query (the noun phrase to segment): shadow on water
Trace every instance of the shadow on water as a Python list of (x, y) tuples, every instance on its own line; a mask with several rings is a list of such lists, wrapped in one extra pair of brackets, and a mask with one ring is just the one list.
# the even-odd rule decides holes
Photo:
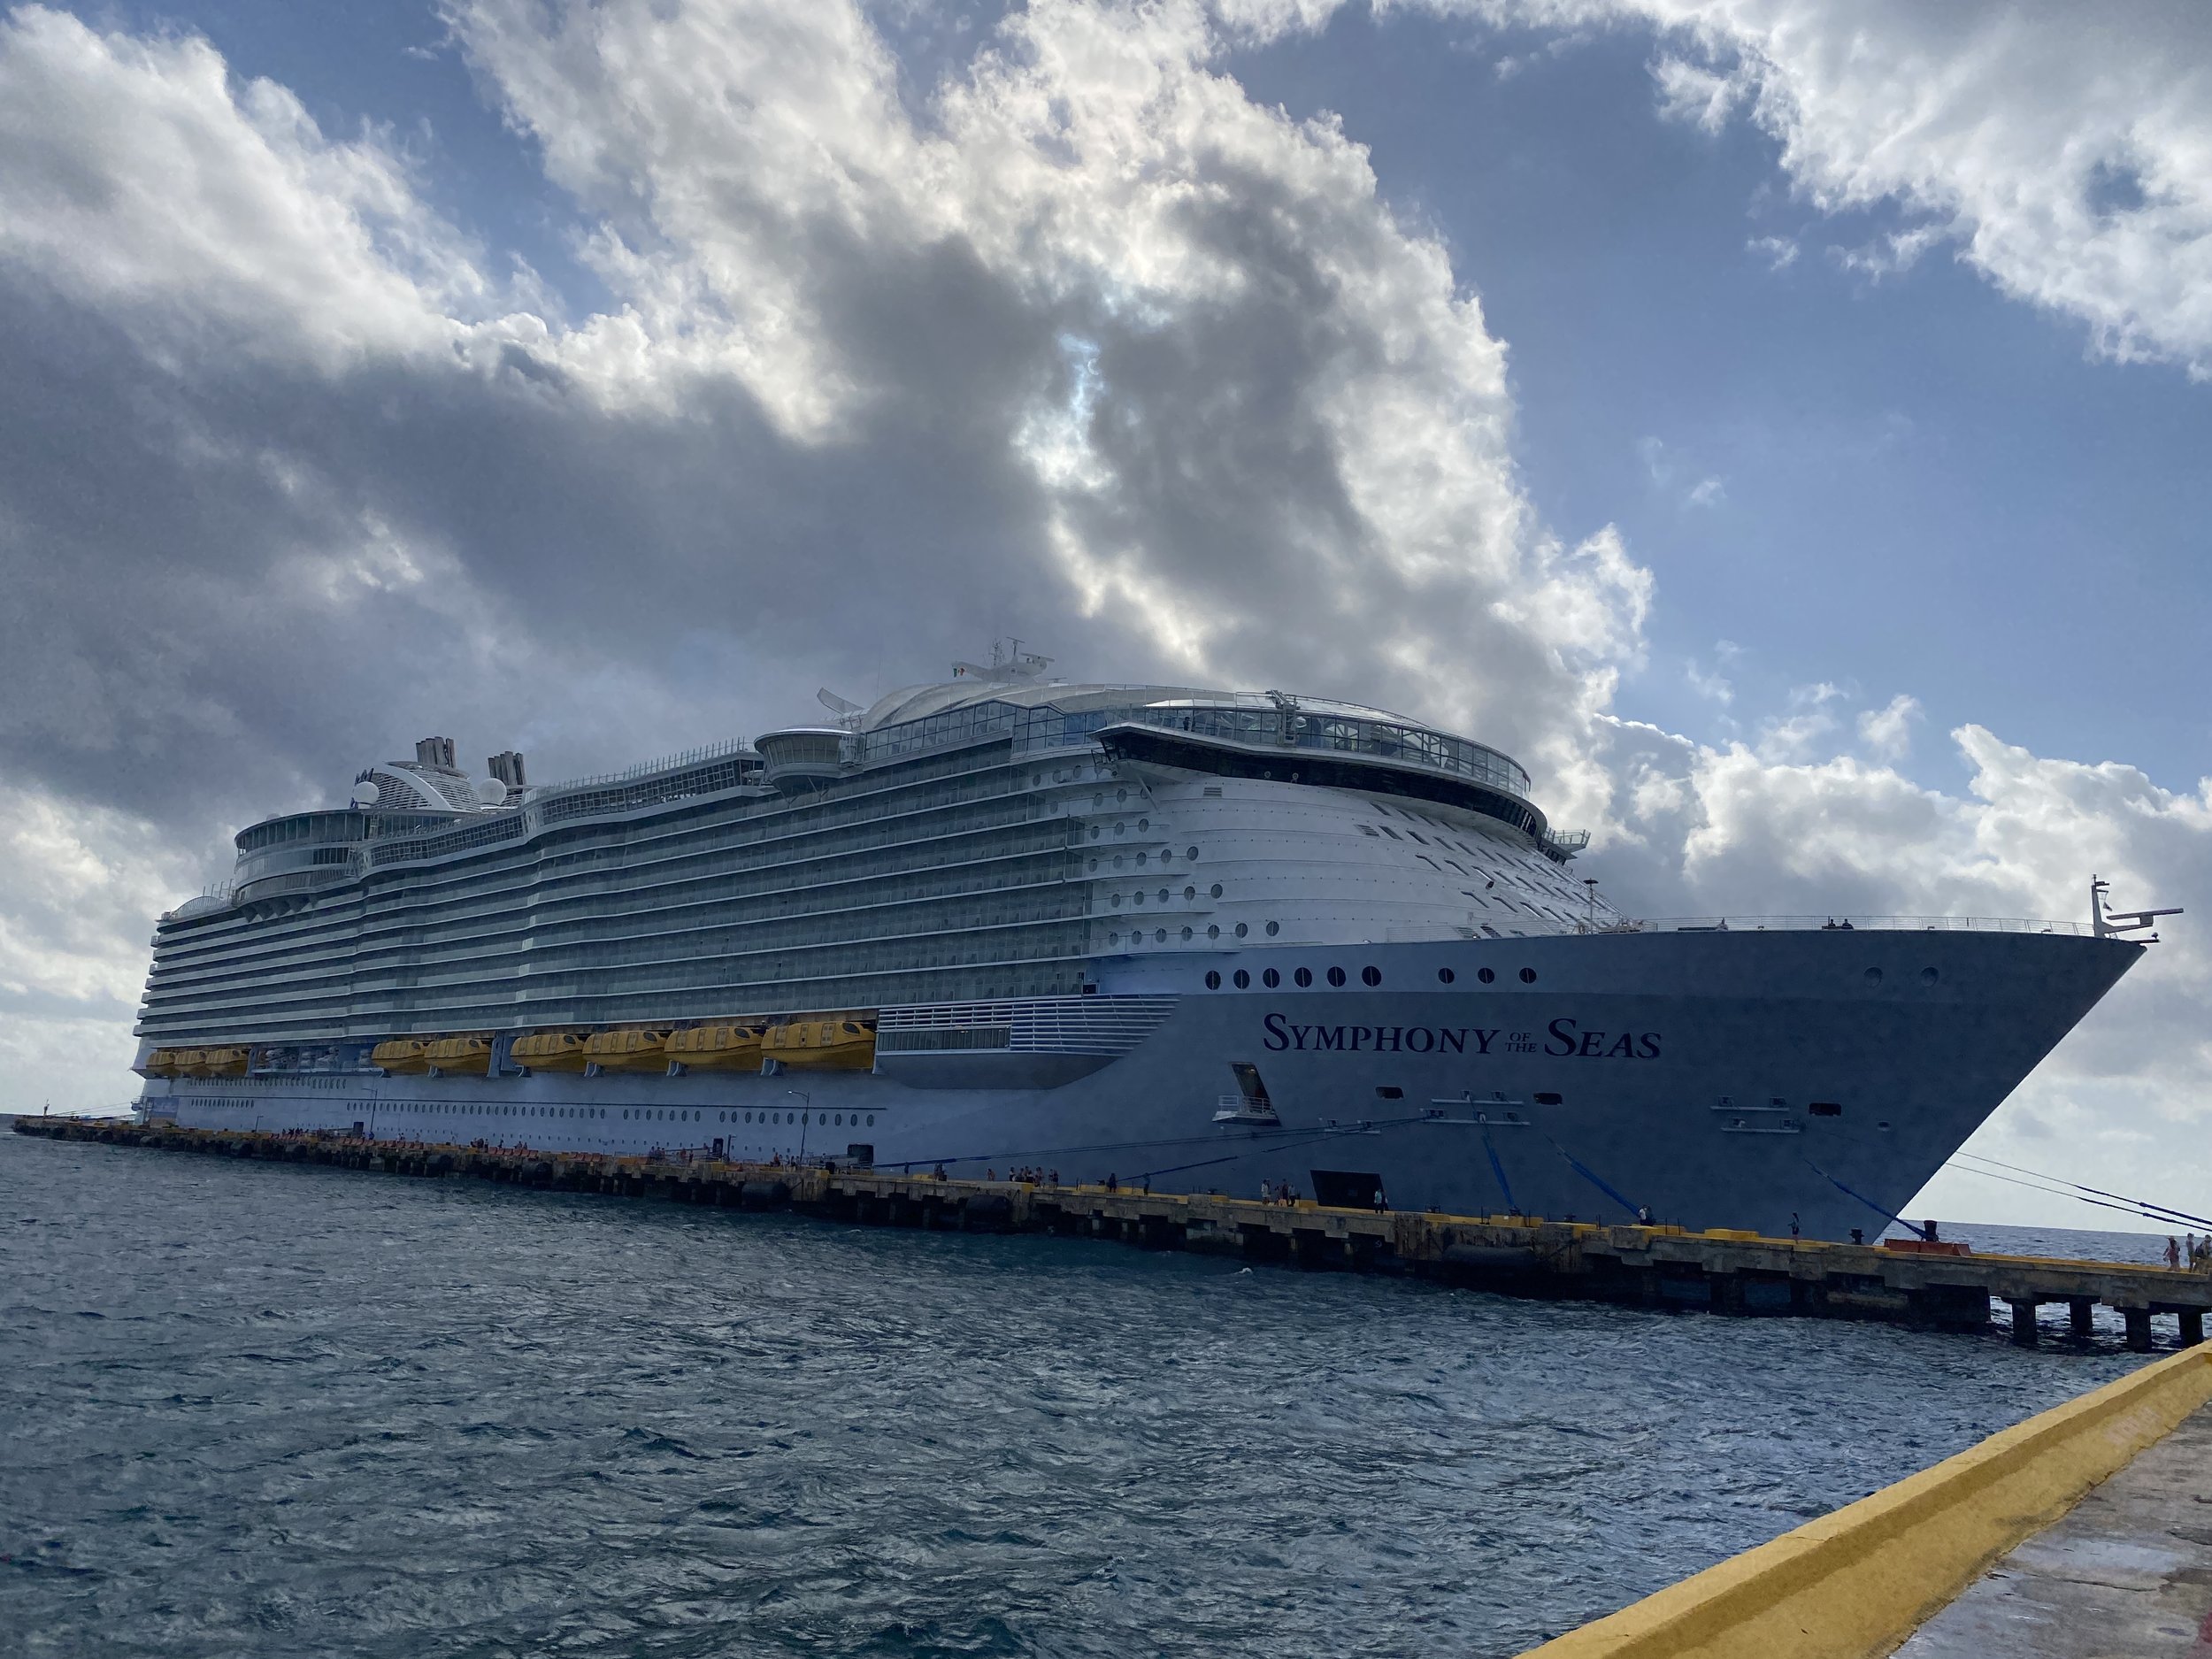
[(1510, 1653), (1858, 1496), (2125, 1369), (2131, 1360), (1849, 1325), (1645, 1314), (1064, 1241), (888, 1231), (304, 1168), (252, 1166), (0, 1136), (0, 1226), (9, 1244), (0, 1353), (13, 1397), (0, 1532), (9, 1624), (29, 1653), (190, 1655), (808, 1653), (812, 1655)]

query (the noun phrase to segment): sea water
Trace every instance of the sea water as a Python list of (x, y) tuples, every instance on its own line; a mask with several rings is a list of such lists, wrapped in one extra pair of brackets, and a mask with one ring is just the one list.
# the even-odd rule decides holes
[[(1521, 1302), (1424, 1283), (1269, 1267), (1094, 1242), (907, 1231), (0, 1136), (0, 1369), (9, 1392), (0, 1490), (0, 1647), (26, 1654), (207, 1655), (1509, 1655), (1909, 1473), (2138, 1363), (2108, 1343), (2073, 1352), (1877, 1326)], [(2145, 1249), (2052, 1233), (2041, 1246), (2077, 1256)]]

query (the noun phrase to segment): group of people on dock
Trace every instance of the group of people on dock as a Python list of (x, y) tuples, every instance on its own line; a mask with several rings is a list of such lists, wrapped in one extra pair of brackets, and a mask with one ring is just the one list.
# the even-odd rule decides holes
[(2212, 1268), (2212, 1233), (2200, 1237), (2193, 1233), (2185, 1233), (2178, 1240), (2171, 1236), (2166, 1241), (2165, 1258), (2168, 1268), (2178, 1271), (2185, 1264), (2187, 1271), (2199, 1271)]
[[(1005, 1179), (1015, 1183), (1034, 1186), (1041, 1185), (1056, 1187), (1061, 1184), (1057, 1169), (1048, 1171), (1025, 1166), (1018, 1169), (1010, 1169)], [(999, 1178), (995, 1169), (987, 1169), (985, 1178), (987, 1181), (996, 1181)]]

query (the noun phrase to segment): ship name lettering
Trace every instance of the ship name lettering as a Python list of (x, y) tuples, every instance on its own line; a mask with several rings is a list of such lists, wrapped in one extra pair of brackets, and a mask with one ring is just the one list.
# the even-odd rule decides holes
[(1570, 1018), (1551, 1020), (1544, 1051), (1555, 1057), (1658, 1058), (1662, 1036), (1658, 1033), (1623, 1033), (1609, 1037), (1604, 1031), (1578, 1031), (1577, 1022)]

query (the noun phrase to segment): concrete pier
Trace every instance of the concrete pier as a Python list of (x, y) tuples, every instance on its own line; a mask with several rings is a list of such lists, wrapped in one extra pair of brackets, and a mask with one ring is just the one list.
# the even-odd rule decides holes
[(2101, 1659), (2109, 1655), (2212, 1655), (2212, 1408), (2202, 1408), (2086, 1496), (2061, 1520), (2014, 1548), (1897, 1649), (1899, 1659)]
[(748, 1210), (782, 1210), (866, 1225), (1106, 1238), (1144, 1248), (1198, 1250), (1317, 1269), (1409, 1274), (1537, 1298), (1587, 1300), (1746, 1317), (1794, 1316), (1878, 1321), (1974, 1333), (1988, 1329), (1993, 1299), (2010, 1303), (2015, 1340), (2034, 1341), (2039, 1305), (2066, 1303), (2075, 1334), (2085, 1334), (2095, 1303), (2121, 1311), (2130, 1348), (2151, 1348), (2154, 1318), (2173, 1317), (2176, 1341), (2198, 1343), (2212, 1298), (2212, 1273), (2148, 1266), (1766, 1238), (1740, 1231), (1554, 1222), (1539, 1217), (1367, 1210), (1121, 1188), (963, 1180), (828, 1164), (798, 1167), (547, 1154), (533, 1151), (196, 1130), (106, 1120), (18, 1118), (18, 1133), (204, 1155), (338, 1167), (419, 1178), (456, 1178)]

